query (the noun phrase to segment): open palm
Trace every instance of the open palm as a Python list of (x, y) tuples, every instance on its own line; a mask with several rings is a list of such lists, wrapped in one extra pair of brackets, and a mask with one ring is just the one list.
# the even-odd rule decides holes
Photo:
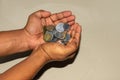
[(48, 42), (41, 45), (40, 44), (40, 49), (44, 49), (43, 50), (48, 56), (51, 60), (63, 60), (70, 57), (71, 58), (75, 55), (74, 52), (78, 49), (80, 41), (81, 33), (81, 26), (80, 25), (76, 23), (77, 24), (72, 25), (72, 26), (69, 32), (71, 36), (71, 38), (67, 44), (68, 45), (64, 45), (58, 42)]
[(60, 22), (64, 22), (69, 24), (72, 25), (74, 24), (75, 17), (72, 15), (71, 11), (65, 11), (58, 13), (52, 14), (48, 11), (40, 10), (36, 12), (35, 12), (30, 15), (27, 23), (24, 29), (28, 35), (30, 39), (29, 44), (30, 42), (30, 46), (32, 49), (39, 45), (44, 43), (43, 36), (43, 27), (46, 26), (51, 25), (55, 25)]

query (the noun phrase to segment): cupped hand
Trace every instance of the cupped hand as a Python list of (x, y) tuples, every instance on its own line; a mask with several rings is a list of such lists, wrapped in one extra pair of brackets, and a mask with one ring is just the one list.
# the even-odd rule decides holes
[(27, 23), (24, 29), (25, 33), (27, 34), (28, 38), (29, 47), (32, 49), (33, 49), (37, 46), (41, 44), (45, 43), (43, 39), (43, 27), (46, 26), (51, 25), (55, 25), (60, 22), (69, 23), (67, 24), (73, 25), (75, 21), (75, 17), (76, 16), (72, 15), (71, 11), (65, 11), (58, 13), (52, 14), (48, 11), (42, 10), (38, 10), (40, 11), (37, 11), (33, 13), (30, 15)]
[(64, 45), (58, 42), (48, 42), (43, 44), (39, 46), (36, 52), (37, 54), (41, 54), (41, 52), (38, 51), (41, 50), (42, 50), (42, 53), (43, 53), (48, 56), (46, 57), (50, 59), (48, 60), (64, 60), (68, 58), (72, 58), (75, 54), (75, 53), (77, 50), (80, 44), (81, 34), (81, 26), (80, 25), (76, 23), (77, 24), (72, 25), (71, 30), (70, 28), (69, 34), (71, 35), (71, 39), (69, 41), (66, 45)]

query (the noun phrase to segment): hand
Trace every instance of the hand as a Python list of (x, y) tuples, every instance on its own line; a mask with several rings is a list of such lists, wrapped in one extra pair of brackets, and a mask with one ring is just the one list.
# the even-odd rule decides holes
[(60, 22), (66, 22), (71, 25), (74, 24), (75, 17), (72, 15), (71, 11), (66, 11), (54, 14), (52, 14), (48, 11), (42, 10), (38, 10), (40, 11), (35, 12), (30, 15), (27, 23), (24, 29), (24, 30), (28, 36), (29, 40), (28, 38), (29, 42), (28, 40), (29, 46), (32, 50), (33, 49), (37, 46), (44, 43), (43, 36), (43, 27), (46, 26), (51, 25), (55, 25)]
[[(77, 24), (72, 25), (71, 29), (70, 29), (69, 33), (71, 36), (71, 38), (67, 44), (67, 45), (60, 44), (59, 42), (51, 42), (45, 43), (41, 45), (37, 48), (35, 52), (36, 54), (40, 54), (44, 53), (47, 59), (50, 60), (63, 60), (67, 58), (71, 58), (76, 54), (74, 54), (77, 49), (78, 49), (80, 41), (81, 35), (81, 26), (80, 25), (76, 23)], [(41, 51), (43, 52), (40, 52)]]

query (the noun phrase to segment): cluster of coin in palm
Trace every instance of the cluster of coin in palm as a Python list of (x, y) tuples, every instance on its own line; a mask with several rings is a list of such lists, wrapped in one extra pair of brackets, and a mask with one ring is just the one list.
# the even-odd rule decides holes
[(63, 44), (67, 44), (71, 37), (70, 38), (70, 34), (68, 34), (68, 33), (70, 26), (69, 24), (65, 23), (59, 23), (55, 26), (52, 25), (44, 27), (44, 40), (47, 42), (59, 42)]

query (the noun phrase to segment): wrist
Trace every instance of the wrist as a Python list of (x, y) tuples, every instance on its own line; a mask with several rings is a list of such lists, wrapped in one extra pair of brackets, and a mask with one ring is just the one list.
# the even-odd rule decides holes
[(19, 32), (19, 34), (15, 34), (19, 37), (18, 38), (19, 43), (18, 41), (19, 45), (21, 45), (21, 50), (23, 51), (30, 50), (31, 49), (29, 45), (29, 37), (24, 30), (25, 29), (20, 29)]
[(37, 46), (41, 44), (39, 37), (43, 35), (39, 34), (31, 34), (25, 27), (23, 30), (25, 34), (27, 43), (28, 43), (28, 47), (32, 50), (36, 48)]
[(52, 60), (48, 54), (40, 47), (42, 46), (37, 47), (39, 48), (35, 48), (31, 55), (36, 57), (36, 59), (39, 58), (37, 59), (44, 58), (42, 59), (46, 62), (48, 62)]
[(23, 31), (25, 38), (26, 43), (27, 41), (27, 45), (29, 49), (30, 50), (31, 50), (35, 48), (33, 44), (32, 46), (33, 42), (32, 36), (33, 37), (26, 29), (23, 29)]

